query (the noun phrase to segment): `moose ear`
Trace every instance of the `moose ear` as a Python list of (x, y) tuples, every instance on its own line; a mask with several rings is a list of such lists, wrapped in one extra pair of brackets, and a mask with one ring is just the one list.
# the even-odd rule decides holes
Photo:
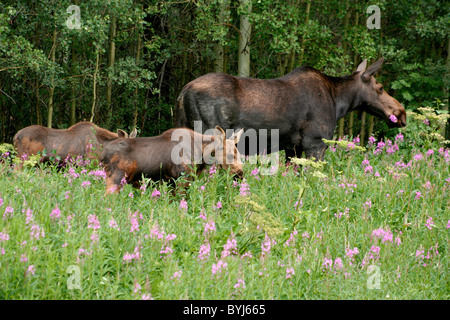
[(236, 133), (232, 133), (234, 134), (228, 139), (230, 140), (234, 140), (234, 144), (237, 144), (239, 141), (244, 131), (245, 130), (241, 129)]
[(384, 58), (381, 58), (368, 67), (366, 71), (361, 76), (363, 81), (368, 81), (370, 78), (372, 76), (378, 72), (382, 65), (384, 61)]
[(217, 143), (223, 143), (224, 140), (225, 142), (226, 136), (226, 135), (224, 131), (221, 127), (217, 126), (216, 125), (214, 134), (216, 141), (217, 139)]
[(364, 72), (366, 70), (367, 64), (367, 59), (363, 59), (365, 60), (357, 67), (356, 72)]
[(130, 138), (135, 138), (137, 135), (137, 130), (135, 127), (130, 134), (129, 137)]
[(117, 133), (120, 139), (121, 138), (128, 138), (128, 134), (123, 130), (119, 129), (117, 129)]

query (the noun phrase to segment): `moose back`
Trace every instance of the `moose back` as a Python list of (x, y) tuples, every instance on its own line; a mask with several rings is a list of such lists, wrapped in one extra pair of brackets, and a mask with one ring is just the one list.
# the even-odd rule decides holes
[[(367, 68), (367, 60), (363, 61), (351, 75), (340, 77), (330, 77), (311, 67), (299, 67), (283, 77), (275, 79), (257, 79), (233, 76), (221, 73), (210, 73), (200, 77), (185, 85), (177, 101), (177, 113), (176, 126), (194, 128), (194, 121), (200, 121), (204, 130), (218, 126), (227, 129), (245, 129), (244, 138), (248, 129), (255, 129), (258, 133), (260, 129), (277, 130), (280, 150), (286, 150), (286, 159), (296, 155), (301, 157), (304, 150), (307, 158), (323, 159), (327, 146), (321, 139), (332, 139), (338, 120), (353, 110), (361, 110), (385, 119), (390, 127), (406, 126), (406, 112), (402, 105), (387, 93), (373, 76), (382, 66), (383, 57)], [(244, 154), (250, 154), (247, 149), (239, 151)], [(271, 152), (270, 144), (265, 151)]]

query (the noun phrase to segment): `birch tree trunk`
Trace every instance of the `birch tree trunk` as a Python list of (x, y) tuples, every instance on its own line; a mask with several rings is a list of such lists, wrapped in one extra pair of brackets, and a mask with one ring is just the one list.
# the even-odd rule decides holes
[(93, 85), (93, 99), (91, 111), (91, 115), (90, 122), (93, 122), (95, 112), (96, 96), (96, 83), (99, 66), (99, 62), (100, 50), (99, 48), (96, 48), (96, 66), (94, 74)]
[[(114, 64), (115, 60), (115, 41), (114, 39), (116, 35), (117, 24), (117, 20), (115, 16), (111, 17), (110, 31), (109, 56), (108, 65), (108, 69), (109, 71)], [(112, 81), (110, 76), (108, 76), (107, 82), (106, 105), (108, 118), (107, 121), (108, 125), (111, 121), (112, 115), (113, 114), (112, 101)]]
[[(54, 101), (53, 102), (54, 90), (54, 74), (51, 79), (51, 85), (49, 93), (48, 115), (47, 118), (47, 126), (48, 128), (52, 128), (53, 107)], [(56, 26), (52, 37), (52, 39), (53, 45), (51, 51), (51, 60), (54, 64), (55, 62), (56, 43), (57, 37), (57, 33)]]
[[(249, 22), (247, 15), (240, 15), (240, 28), (239, 45), (238, 72), (238, 76), (245, 77), (250, 77), (250, 45), (251, 29), (251, 25)], [(251, 6), (251, 0), (241, 0), (241, 6), (248, 8), (248, 12), (251, 12), (252, 7)]]

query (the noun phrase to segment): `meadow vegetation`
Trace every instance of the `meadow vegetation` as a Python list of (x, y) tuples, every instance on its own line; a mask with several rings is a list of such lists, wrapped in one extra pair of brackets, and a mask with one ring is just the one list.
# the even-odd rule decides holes
[(96, 162), (84, 159), (74, 160), (63, 168), (53, 165), (30, 163), (21, 170), (13, 170), (19, 159), (14, 159), (14, 151), (7, 145), (1, 145), (2, 161), (0, 165), (0, 299), (449, 299), (450, 159), (448, 144), (436, 132), (447, 116), (426, 108), (408, 116), (409, 125), (383, 141), (371, 137), (364, 149), (357, 147), (359, 140), (330, 141), (324, 162), (296, 159), (284, 166), (284, 155), (280, 153), (280, 166), (269, 167), (270, 175), (261, 175), (263, 165), (244, 162), (244, 180), (236, 180), (213, 166), (190, 184), (186, 190), (175, 189), (168, 183), (156, 183), (144, 179), (140, 190), (126, 184), (119, 194), (105, 196), (105, 172)]

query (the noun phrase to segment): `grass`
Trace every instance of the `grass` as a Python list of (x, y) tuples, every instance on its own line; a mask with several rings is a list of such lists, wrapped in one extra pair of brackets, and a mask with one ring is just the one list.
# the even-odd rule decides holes
[(442, 299), (449, 300), (450, 162), (449, 151), (435, 141), (411, 147), (412, 134), (406, 130), (403, 137), (369, 144), (365, 150), (357, 150), (348, 142), (332, 145), (327, 151), (324, 165), (315, 166), (299, 161), (299, 165), (280, 166), (274, 175), (261, 175), (261, 168), (254, 164), (244, 165), (245, 180), (236, 182), (225, 172), (206, 173), (193, 181), (184, 193), (172, 190), (170, 186), (147, 181), (147, 189), (134, 189), (127, 184), (118, 195), (105, 196), (105, 185), (102, 169), (92, 164), (59, 170), (55, 167), (32, 167), (16, 172), (9, 166), (7, 158), (0, 166), (0, 299)]

